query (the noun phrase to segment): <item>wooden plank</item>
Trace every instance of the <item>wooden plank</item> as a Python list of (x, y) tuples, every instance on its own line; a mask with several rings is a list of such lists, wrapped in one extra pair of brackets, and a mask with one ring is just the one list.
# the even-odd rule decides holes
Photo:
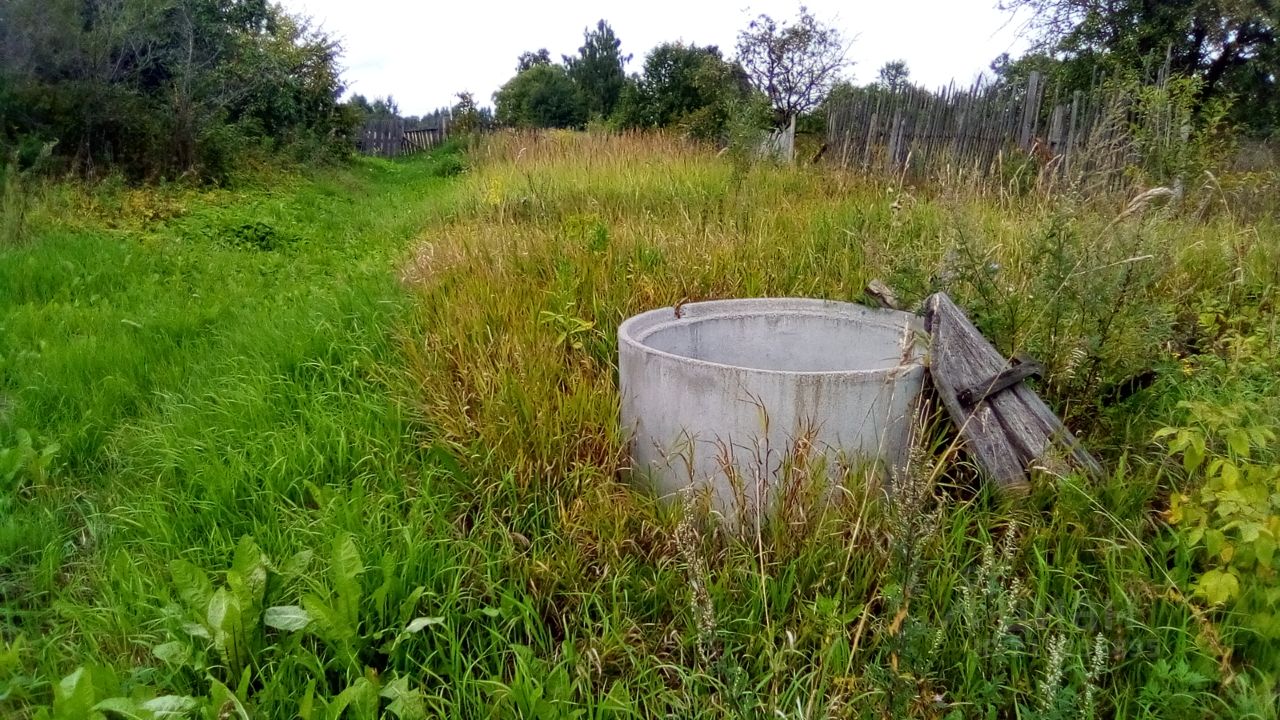
[(1019, 133), (1018, 145), (1020, 149), (1026, 151), (1030, 150), (1038, 107), (1038, 93), (1041, 76), (1038, 71), (1032, 71), (1029, 75), (1024, 108), (1021, 120), (1021, 129)]
[(988, 479), (996, 483), (1002, 490), (1018, 493), (1028, 490), (1030, 469), (1041, 468), (1061, 475), (1077, 468), (1095, 476), (1102, 475), (1103, 469), (1038, 396), (1020, 380), (1005, 390), (989, 395), (970, 407), (961, 401), (960, 394), (984, 383), (994, 386), (1006, 369), (1006, 361), (980, 333), (945, 293), (938, 293), (927, 299), (925, 321), (930, 337), (930, 374), (934, 387), (957, 427), (968, 451)]
[(987, 380), (983, 380), (969, 387), (957, 391), (957, 398), (965, 407), (970, 407), (1031, 377), (1042, 375), (1044, 369), (1042, 364), (1028, 359), (1011, 364), (995, 376)]
[(1075, 167), (1074, 156), (1078, 141), (1078, 134), (1077, 125), (1079, 121), (1081, 91), (1077, 90), (1073, 92), (1070, 114), (1066, 149), (1064, 163), (1064, 173), (1069, 177)]

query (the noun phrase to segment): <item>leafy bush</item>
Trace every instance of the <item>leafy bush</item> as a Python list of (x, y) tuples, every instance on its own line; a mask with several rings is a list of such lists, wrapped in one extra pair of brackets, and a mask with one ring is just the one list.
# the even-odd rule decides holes
[[(1202, 401), (1185, 401), (1180, 404), (1188, 413), (1188, 425), (1163, 429), (1155, 436), (1166, 441), (1170, 452), (1181, 454), (1186, 473), (1203, 473), (1202, 484), (1190, 492), (1174, 495), (1169, 513), (1171, 522), (1183, 529), (1187, 544), (1202, 549), (1209, 567), (1196, 583), (1196, 592), (1216, 605), (1241, 597), (1243, 577), (1245, 584), (1259, 583), (1265, 588), (1259, 608), (1275, 608), (1280, 602), (1280, 584), (1277, 580), (1280, 558), (1276, 551), (1280, 533), (1280, 463), (1267, 454), (1277, 437), (1269, 417), (1259, 414), (1259, 407), (1240, 402), (1224, 405)], [(1258, 618), (1267, 637), (1280, 640), (1280, 620), (1268, 610), (1266, 616)]]
[(452, 177), (463, 173), (466, 169), (466, 165), (462, 158), (456, 154), (446, 154), (438, 157), (435, 161), (433, 169), (434, 174), (439, 177)]
[(1220, 300), (1205, 300), (1198, 321), (1204, 336), (1212, 339), (1211, 352), (1185, 359), (1185, 370), (1190, 378), (1200, 378), (1194, 398), (1178, 402), (1182, 423), (1160, 429), (1155, 436), (1172, 454), (1179, 455), (1186, 482), (1171, 496), (1168, 517), (1201, 564), (1193, 591), (1213, 606), (1227, 606), (1241, 615), (1252, 636), (1238, 641), (1267, 656), (1280, 669), (1280, 588), (1280, 471), (1275, 418), (1280, 416), (1277, 355), (1280, 348), (1272, 321), (1256, 306), (1230, 309)]
[(1230, 105), (1229, 100), (1218, 98), (1206, 104), (1201, 101), (1203, 80), (1193, 76), (1173, 76), (1160, 83), (1142, 83), (1132, 79), (1118, 83), (1114, 91), (1133, 99), (1131, 105), (1124, 108), (1129, 114), (1129, 128), (1138, 165), (1147, 182), (1179, 187), (1188, 182), (1197, 183), (1209, 169), (1219, 166), (1229, 147), (1225, 121)]
[[(750, 86), (740, 66), (723, 59), (718, 48), (712, 46), (702, 47), (677, 43), (665, 43), (655, 48), (646, 56), (642, 75), (631, 80), (624, 89), (613, 122), (623, 128), (658, 127), (674, 127), (694, 138), (722, 141), (735, 104), (750, 95)], [(766, 111), (764, 123), (769, 122)]]

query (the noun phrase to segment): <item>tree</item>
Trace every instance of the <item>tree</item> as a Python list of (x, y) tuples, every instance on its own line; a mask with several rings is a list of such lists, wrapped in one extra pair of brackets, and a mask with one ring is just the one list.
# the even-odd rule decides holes
[(392, 118), (399, 117), (400, 111), (398, 104), (392, 95), (388, 95), (385, 97), (379, 98), (375, 98), (370, 108), (370, 114), (375, 117), (384, 118)]
[(843, 80), (834, 85), (820, 106), (819, 112), (824, 115), (828, 114), (832, 108), (839, 107), (849, 102), (864, 92), (866, 88), (857, 87), (851, 81)]
[(483, 117), (471, 92), (461, 92), (457, 94), (458, 101), (451, 110), (450, 115), (452, 119), (453, 128), (460, 133), (471, 133), (483, 129)]
[(890, 91), (898, 91), (905, 88), (910, 84), (909, 80), (910, 72), (905, 60), (900, 59), (884, 63), (878, 72), (877, 83), (880, 87)]
[(520, 73), (507, 82), (495, 93), (496, 119), (499, 124), (512, 127), (568, 128), (581, 126), (586, 122), (587, 114), (577, 88), (563, 67), (556, 65), (546, 65), (538, 64)]
[(55, 152), (64, 165), (88, 174), (105, 165), (139, 178), (193, 172), (212, 178), (224, 174), (231, 159), (249, 145), (289, 143), (309, 137), (336, 149), (349, 147), (354, 113), (337, 102), (343, 88), (338, 69), (339, 44), (265, 0), (6, 0), (0, 3), (0, 84), (12, 100), (0, 108), (0, 147), (56, 140)]
[(617, 114), (616, 122), (626, 127), (664, 127), (681, 125), (693, 136), (709, 138), (719, 135), (728, 116), (732, 102), (743, 97), (752, 90), (741, 66), (723, 60), (718, 47), (665, 43), (655, 48), (646, 56), (642, 76), (634, 79), (625, 90)]
[(373, 109), (372, 105), (364, 94), (355, 93), (348, 99), (347, 104), (363, 115), (368, 115), (372, 113)]
[(844, 69), (850, 66), (847, 56), (848, 44), (837, 29), (819, 22), (803, 5), (797, 20), (792, 23), (780, 23), (764, 13), (750, 22), (747, 28), (739, 33), (737, 45), (738, 60), (755, 86), (770, 98), (779, 126), (792, 118), (816, 108), (826, 96)]
[(521, 73), (537, 65), (548, 65), (552, 64), (549, 52), (545, 47), (536, 51), (522, 53), (518, 58), (517, 69), (517, 74)]
[(1060, 58), (1043, 51), (1033, 51), (1013, 60), (1008, 53), (1003, 53), (989, 64), (995, 85), (1018, 90), (1024, 88), (1031, 74), (1038, 73), (1051, 85), (1065, 91), (1090, 89), (1099, 79), (1100, 65), (1097, 56), (1089, 55), (1067, 58)]
[(1004, 0), (1001, 6), (1008, 10), (1030, 10), (1037, 52), (1073, 67), (1073, 77), (1090, 77), (1100, 72), (1114, 73), (1149, 70), (1167, 61), (1172, 71), (1200, 79), (1200, 104), (1234, 95), (1239, 119), (1258, 129), (1274, 128), (1280, 115), (1280, 4), (1269, 0), (1035, 0)]
[(626, 79), (624, 67), (631, 57), (620, 53), (620, 42), (609, 25), (601, 19), (594, 30), (588, 29), (584, 31), (584, 43), (576, 57), (564, 56), (564, 62), (569, 76), (578, 88), (588, 111), (596, 116), (609, 116), (616, 106)]

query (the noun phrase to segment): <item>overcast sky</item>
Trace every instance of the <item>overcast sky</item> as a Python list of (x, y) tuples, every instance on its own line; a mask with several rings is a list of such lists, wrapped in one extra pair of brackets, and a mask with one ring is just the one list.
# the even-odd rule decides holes
[[(470, 90), (482, 104), (490, 104), (492, 93), (513, 75), (517, 56), (524, 51), (547, 47), (555, 60), (580, 48), (584, 28), (603, 18), (608, 21), (621, 41), (623, 52), (634, 54), (627, 71), (638, 72), (645, 53), (660, 42), (678, 40), (701, 45), (718, 44), (727, 57), (732, 55), (737, 32), (756, 14), (767, 13), (777, 18), (795, 17), (800, 3), (786, 0), (561, 0), (491, 2), (484, 0), (282, 0), (287, 9), (306, 16), (343, 41), (345, 76), (351, 91), (370, 97), (393, 95), (405, 114), (421, 114), (454, 102), (457, 91)], [(994, 0), (809, 0), (804, 3), (819, 19), (833, 23), (854, 41), (849, 56), (856, 62), (850, 73), (859, 84), (872, 81), (883, 62), (906, 59), (914, 81), (933, 88), (953, 81), (968, 84), (1001, 52), (1020, 53), (1026, 44), (1018, 38), (1021, 24), (995, 8)]]

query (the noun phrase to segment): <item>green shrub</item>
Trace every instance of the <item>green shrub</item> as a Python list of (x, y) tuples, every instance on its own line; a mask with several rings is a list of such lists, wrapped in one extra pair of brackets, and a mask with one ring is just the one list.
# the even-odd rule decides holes
[(1142, 83), (1131, 80), (1118, 86), (1118, 91), (1131, 97), (1129, 128), (1138, 165), (1149, 184), (1179, 187), (1185, 184), (1200, 182), (1206, 171), (1219, 166), (1231, 147), (1225, 121), (1231, 105), (1227, 99), (1219, 98), (1207, 104), (1201, 102), (1202, 79), (1197, 77), (1173, 76), (1158, 84)]
[(1181, 423), (1160, 429), (1155, 436), (1171, 453), (1180, 457), (1185, 483), (1172, 495), (1167, 516), (1199, 563), (1193, 592), (1212, 606), (1224, 606), (1239, 614), (1249, 632), (1235, 640), (1280, 670), (1280, 558), (1280, 466), (1275, 418), (1280, 417), (1280, 402), (1277, 398), (1280, 348), (1272, 320), (1256, 306), (1229, 308), (1220, 300), (1203, 301), (1198, 323), (1204, 337), (1211, 339), (1210, 352), (1186, 358), (1183, 366), (1194, 389), (1190, 399), (1179, 401)]
[(588, 112), (581, 94), (563, 66), (538, 64), (521, 72), (501, 87), (495, 95), (495, 119), (501, 126), (522, 128), (582, 128), (588, 119)]
[(440, 156), (434, 163), (433, 171), (436, 176), (441, 177), (452, 177), (463, 173), (466, 169), (466, 164), (460, 155), (451, 153)]
[(0, 132), (18, 139), (17, 144), (58, 140), (56, 152), (63, 165), (90, 177), (119, 172), (136, 181), (195, 174), (222, 182), (241, 149), (265, 138), (281, 147), (299, 139), (321, 139), (321, 144), (342, 146), (350, 139), (350, 117), (341, 112), (337, 42), (271, 3), (198, 1), (184, 5), (157, 5), (146, 0), (122, 0), (77, 8), (75, 3), (40, 0), (10, 0), (0, 5), (0, 45), (11, 51), (0, 55)]
[(291, 242), (291, 239), (279, 232), (270, 224), (258, 221), (250, 221), (229, 228), (227, 238), (230, 243), (237, 246), (265, 251), (271, 251), (280, 249)]

